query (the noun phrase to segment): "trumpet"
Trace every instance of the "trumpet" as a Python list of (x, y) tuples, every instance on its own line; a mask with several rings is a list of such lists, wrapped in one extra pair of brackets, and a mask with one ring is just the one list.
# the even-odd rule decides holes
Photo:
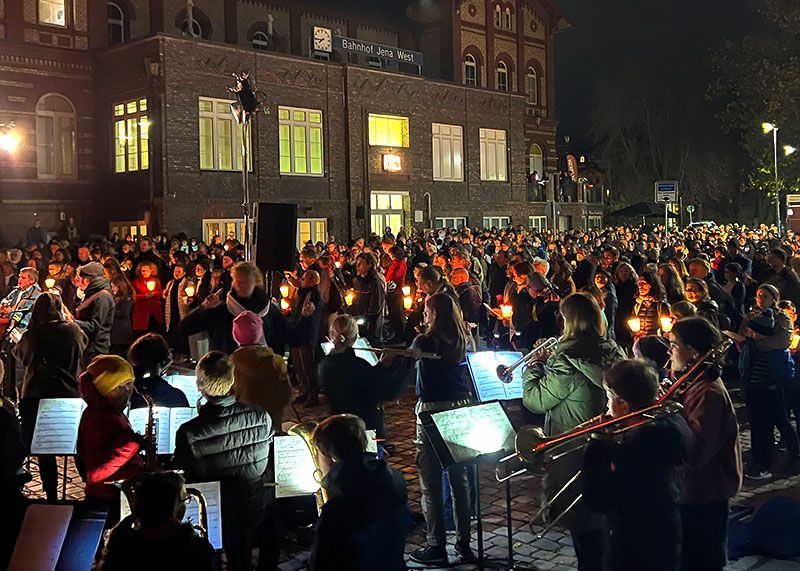
[(408, 357), (418, 359), (427, 359), (440, 360), (441, 356), (434, 353), (424, 352), (413, 349), (385, 348), (368, 348), (356, 347), (355, 351), (365, 351), (380, 354), (386, 354), (392, 356), (397, 356)]
[(496, 370), (498, 378), (504, 383), (509, 384), (513, 378), (513, 371), (519, 367), (525, 364), (531, 359), (533, 355), (540, 351), (552, 350), (558, 342), (558, 338), (548, 338), (535, 347), (527, 354), (510, 365), (498, 365)]

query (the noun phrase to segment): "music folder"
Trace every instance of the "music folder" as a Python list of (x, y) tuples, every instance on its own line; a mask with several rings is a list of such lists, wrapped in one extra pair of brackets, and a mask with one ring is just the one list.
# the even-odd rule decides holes
[[(154, 407), (154, 419), (158, 454), (169, 454), (174, 453), (176, 440), (176, 432), (182, 424), (197, 416), (197, 409), (190, 407)], [(139, 434), (145, 435), (148, 417), (148, 407), (142, 407), (129, 410), (128, 416), (132, 429)]]
[(172, 373), (165, 378), (171, 386), (180, 390), (186, 395), (190, 407), (197, 408), (197, 404), (202, 396), (196, 384), (196, 375), (192, 374)]
[(425, 431), (440, 461), (445, 468), (457, 464), (491, 461), (495, 461), (515, 450), (515, 431), (500, 402), (494, 401), (489, 403), (484, 403), (436, 412), (430, 411), (420, 413), (419, 417)]
[[(187, 483), (185, 488), (194, 488), (202, 494), (206, 502), (207, 515), (208, 521), (207, 538), (209, 542), (216, 550), (223, 549), (222, 540), (221, 493), (220, 482)], [(195, 498), (191, 497), (186, 506), (184, 521), (196, 525), (200, 525), (199, 508)], [(120, 520), (132, 514), (127, 498), (123, 492), (120, 496)]]
[(57, 399), (40, 399), (34, 432), (31, 444), (31, 455), (50, 455), (63, 456), (76, 454), (78, 432), (81, 416), (87, 404), (80, 398), (61, 398)]
[(524, 356), (521, 352), (509, 351), (483, 351), (467, 353), (467, 363), (479, 402), (485, 403), (489, 401), (523, 399), (522, 372), (522, 366), (518, 367), (513, 371), (511, 383), (503, 383), (497, 375), (498, 366), (510, 366)]

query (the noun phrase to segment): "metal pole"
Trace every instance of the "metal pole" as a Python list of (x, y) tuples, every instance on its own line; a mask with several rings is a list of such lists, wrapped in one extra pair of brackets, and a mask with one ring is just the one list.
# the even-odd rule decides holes
[(774, 157), (775, 190), (776, 224), (779, 236), (781, 233), (780, 201), (778, 168), (777, 133), (778, 129), (776, 125), (773, 129)]
[(248, 178), (247, 157), (247, 143), (248, 139), (250, 122), (247, 114), (242, 108), (242, 191), (244, 195), (244, 199), (242, 203), (242, 212), (244, 220), (244, 230), (243, 234), (244, 242), (244, 258), (249, 261), (252, 254), (253, 245), (252, 244), (252, 239), (250, 235), (250, 184)]
[(665, 227), (664, 236), (666, 240), (668, 233), (668, 212), (669, 202), (665, 200)]

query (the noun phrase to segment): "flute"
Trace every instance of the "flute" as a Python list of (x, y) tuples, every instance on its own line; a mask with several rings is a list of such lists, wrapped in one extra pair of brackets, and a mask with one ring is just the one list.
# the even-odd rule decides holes
[(385, 348), (370, 348), (354, 347), (354, 351), (364, 351), (381, 354), (384, 354), (408, 357), (419, 359), (429, 359), (440, 360), (441, 356), (434, 353), (423, 352), (413, 349)]

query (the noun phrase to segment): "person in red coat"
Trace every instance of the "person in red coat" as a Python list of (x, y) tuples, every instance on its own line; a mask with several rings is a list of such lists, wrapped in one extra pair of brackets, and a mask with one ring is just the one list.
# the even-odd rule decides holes
[(108, 483), (137, 476), (143, 469), (143, 460), (139, 454), (142, 440), (132, 429), (129, 421), (123, 411), (127, 406), (133, 390), (134, 376), (133, 369), (127, 361), (116, 355), (102, 355), (95, 358), (79, 378), (80, 392), (87, 406), (82, 415), (78, 430), (77, 451), (81, 473), (86, 485), (86, 498), (108, 502), (112, 508), (119, 505), (118, 491)]
[(396, 338), (399, 338), (403, 330), (403, 301), (402, 288), (405, 282), (407, 267), (405, 251), (402, 246), (396, 245), (389, 248), (388, 253), (391, 259), (391, 263), (386, 272), (387, 294), (386, 300), (389, 312), (389, 319)]
[(163, 303), (163, 289), (158, 277), (158, 269), (154, 263), (149, 261), (143, 261), (138, 265), (136, 270), (137, 276), (132, 283), (135, 293), (135, 299), (133, 307), (132, 322), (135, 338), (150, 332), (160, 333), (163, 329), (164, 318)]

